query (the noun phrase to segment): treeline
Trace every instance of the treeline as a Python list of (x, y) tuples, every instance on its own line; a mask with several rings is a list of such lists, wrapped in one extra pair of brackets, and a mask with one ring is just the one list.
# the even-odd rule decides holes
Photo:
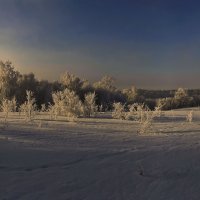
[(61, 75), (60, 79), (58, 81), (50, 82), (46, 80), (38, 81), (33, 73), (27, 74), (22, 74), (15, 69), (11, 62), (7, 61), (6, 62), (0, 61), (0, 104), (5, 98), (10, 100), (15, 97), (17, 104), (18, 109), (26, 100), (26, 91), (32, 91), (33, 95), (36, 100), (37, 109), (41, 109), (42, 105), (48, 106), (54, 103), (52, 96), (52, 94), (56, 92), (63, 91), (67, 89), (76, 93), (76, 94), (82, 102), (85, 100), (85, 95), (89, 93), (95, 93), (95, 100), (99, 111), (103, 111), (112, 110), (114, 102), (119, 102), (128, 106), (129, 105), (135, 103), (143, 103), (147, 105), (150, 109), (154, 109), (157, 105), (162, 105), (162, 109), (166, 110), (170, 109), (186, 107), (199, 106), (200, 104), (200, 90), (186, 90), (180, 87), (177, 91), (175, 90), (150, 90), (138, 89), (134, 86), (130, 88), (124, 89), (118, 89), (115, 85), (114, 79), (109, 76), (105, 76), (97, 82), (91, 83), (76, 76), (67, 72)]

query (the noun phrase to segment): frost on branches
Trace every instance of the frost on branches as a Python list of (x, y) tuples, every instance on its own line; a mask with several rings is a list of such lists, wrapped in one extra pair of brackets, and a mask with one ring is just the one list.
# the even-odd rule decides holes
[(24, 114), (26, 121), (31, 121), (33, 118), (35, 114), (36, 109), (35, 98), (33, 96), (33, 92), (28, 90), (26, 92), (26, 100), (20, 107), (20, 111)]
[(62, 76), (61, 74), (60, 81), (65, 87), (71, 91), (75, 91), (78, 92), (82, 86), (83, 84), (82, 80), (78, 77), (66, 71)]
[(129, 110), (126, 114), (126, 119), (128, 120), (132, 120), (137, 121), (141, 123), (148, 117), (148, 113), (149, 109), (145, 104), (135, 103), (129, 106)]
[(16, 101), (15, 96), (12, 100), (4, 99), (2, 101), (1, 110), (4, 114), (4, 118), (5, 122), (7, 121), (9, 112), (15, 112), (16, 110), (17, 105), (16, 107)]
[(13, 93), (16, 89), (16, 84), (19, 73), (13, 69), (15, 68), (13, 67), (11, 62), (9, 61), (4, 62), (0, 61), (0, 99), (2, 102), (3, 98), (5, 99), (10, 98), (14, 96)]
[[(162, 106), (160, 105), (157, 107), (152, 111), (149, 109), (148, 109), (144, 111), (145, 115), (144, 114), (145, 118), (144, 117), (142, 121), (141, 120), (140, 127), (138, 132), (140, 135), (151, 134), (152, 134), (153, 128), (154, 123), (153, 125), (153, 123), (155, 118), (157, 117), (161, 117), (161, 108)], [(154, 133), (155, 135), (155, 132)]]
[(114, 109), (112, 115), (113, 118), (118, 119), (133, 120), (139, 122), (139, 126), (138, 133), (142, 135), (148, 133), (149, 135), (152, 130), (153, 122), (156, 117), (160, 117), (161, 116), (160, 112), (161, 108), (159, 105), (155, 110), (152, 111), (144, 104), (135, 103), (129, 106), (129, 110), (127, 111), (126, 112), (125, 107), (123, 104), (119, 103), (114, 103), (113, 105)]
[(95, 112), (97, 111), (97, 107), (95, 101), (95, 93), (89, 93), (85, 95), (85, 99), (84, 103), (83, 108), (84, 113), (83, 113), (85, 117), (89, 117), (94, 116)]
[(112, 117), (116, 119), (125, 119), (125, 110), (124, 105), (119, 102), (118, 103), (114, 103), (113, 105), (114, 109), (112, 113)]
[(53, 113), (53, 114), (56, 119), (59, 115), (67, 117), (68, 120), (73, 121), (73, 120), (81, 115), (83, 109), (81, 101), (80, 102), (79, 98), (74, 91), (70, 91), (69, 89), (65, 89), (64, 91), (57, 92), (52, 94), (52, 96), (54, 104), (50, 109), (51, 109), (50, 112)]
[(189, 111), (189, 112), (186, 116), (186, 121), (190, 123), (193, 121), (193, 111)]

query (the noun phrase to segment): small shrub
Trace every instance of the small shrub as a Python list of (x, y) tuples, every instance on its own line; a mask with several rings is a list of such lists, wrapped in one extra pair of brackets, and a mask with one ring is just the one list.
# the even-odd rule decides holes
[(163, 115), (162, 110), (163, 105), (164, 106), (160, 100), (159, 100), (157, 105), (154, 110), (155, 111), (155, 115), (158, 117), (161, 117)]
[(144, 104), (135, 103), (133, 104), (129, 107), (129, 111), (126, 113), (126, 117), (125, 118), (129, 120), (133, 120), (137, 121), (141, 123), (144, 121), (145, 121), (145, 120), (147, 116), (147, 111), (151, 110)]
[(186, 116), (186, 121), (190, 123), (193, 121), (193, 111), (190, 111)]
[(5, 123), (7, 121), (9, 112), (15, 112), (16, 110), (16, 101), (15, 96), (12, 100), (4, 99), (2, 101), (1, 109), (4, 114), (4, 119)]
[(34, 99), (32, 91), (28, 91), (27, 89), (26, 94), (26, 100), (20, 107), (20, 112), (22, 112), (24, 114), (26, 122), (27, 121), (31, 121), (33, 118), (35, 114), (36, 109), (35, 98)]
[(156, 109), (153, 111), (147, 110), (143, 112), (145, 113), (144, 116), (145, 116), (141, 122), (140, 125), (138, 132), (138, 133), (142, 135), (146, 134), (150, 134), (152, 132), (153, 124), (155, 117), (160, 117), (160, 112), (159, 114), (158, 109)]
[(112, 113), (112, 117), (116, 119), (125, 119), (125, 110), (124, 105), (122, 105), (119, 101), (118, 103), (114, 103), (113, 105), (114, 109)]

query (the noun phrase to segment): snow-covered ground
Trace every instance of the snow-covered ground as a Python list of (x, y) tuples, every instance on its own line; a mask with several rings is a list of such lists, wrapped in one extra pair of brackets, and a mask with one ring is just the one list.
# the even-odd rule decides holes
[(197, 107), (194, 111), (194, 119), (192, 123), (186, 122), (185, 117), (189, 109), (165, 112), (165, 116), (155, 121), (149, 135), (142, 136), (137, 133), (139, 126), (138, 122), (109, 119), (110, 113), (105, 117), (86, 119), (78, 119), (77, 122), (67, 122), (62, 117), (56, 121), (51, 121), (48, 116), (43, 115), (37, 116), (35, 121), (28, 123), (19, 117), (17, 113), (10, 115), (8, 125), (0, 124), (0, 200), (51, 200), (124, 200), (200, 200), (200, 111)]

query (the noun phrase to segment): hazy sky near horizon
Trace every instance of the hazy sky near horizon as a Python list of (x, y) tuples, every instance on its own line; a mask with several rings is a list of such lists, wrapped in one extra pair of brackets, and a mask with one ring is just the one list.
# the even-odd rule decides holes
[(140, 88), (175, 88), (179, 87), (194, 88), (200, 88), (200, 2), (193, 0), (190, 1), (186, 0), (0, 0), (0, 60), (11, 60), (18, 70), (22, 73), (34, 72), (39, 79), (47, 79), (54, 80), (58, 79), (60, 74), (66, 70), (91, 81), (97, 80), (106, 73), (115, 77), (119, 86), (129, 86), (134, 85)]

